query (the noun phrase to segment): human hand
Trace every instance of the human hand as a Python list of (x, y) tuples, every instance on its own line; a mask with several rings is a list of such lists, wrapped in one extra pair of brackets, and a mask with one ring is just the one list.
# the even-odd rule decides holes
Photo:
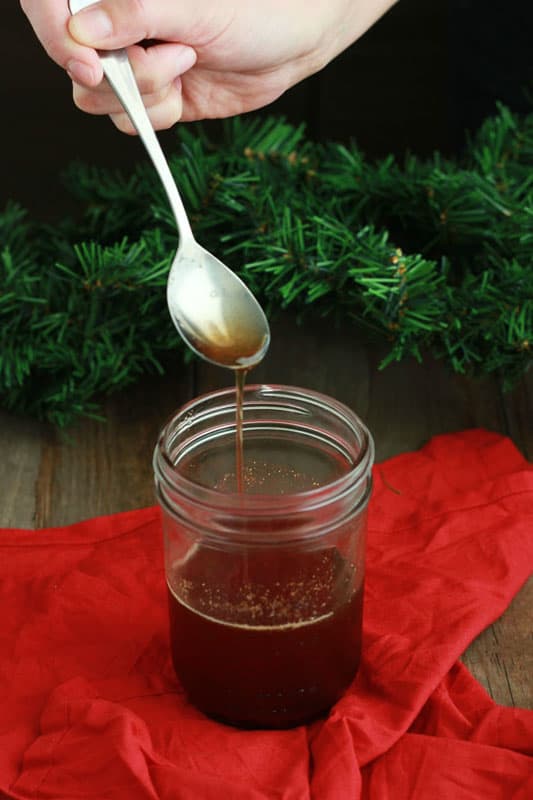
[[(320, 69), (362, 34), (393, 4), (394, 0), (314, 0), (312, 13), (306, 0), (201, 0), (105, 0), (70, 17), (66, 0), (21, 0), (21, 5), (48, 54), (69, 72), (74, 84), (74, 101), (79, 108), (92, 114), (109, 114), (119, 130), (134, 133), (132, 125), (106, 81), (95, 49), (113, 49), (126, 47), (152, 123), (156, 129), (171, 127), (176, 121), (230, 116), (267, 105), (296, 83)], [(158, 43), (146, 48), (137, 44), (148, 39)]]

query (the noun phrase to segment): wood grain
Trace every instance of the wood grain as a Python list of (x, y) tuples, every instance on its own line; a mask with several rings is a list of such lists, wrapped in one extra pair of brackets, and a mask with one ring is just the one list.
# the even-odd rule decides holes
[(465, 653), (462, 660), (491, 696), (500, 704), (533, 709), (533, 644), (532, 639), (533, 579), (530, 579), (513, 600), (506, 612), (493, 624), (478, 636)]
[(20, 418), (4, 412), (0, 412), (0, 484), (1, 488), (0, 523), (1, 527), (14, 527), (35, 528), (36, 491), (44, 432), (44, 427), (32, 420)]
[(48, 428), (44, 434), (37, 486), (35, 525), (39, 527), (68, 524), (86, 518), (155, 504), (151, 458), (159, 430), (171, 412), (192, 396), (191, 372), (180, 365), (178, 374), (182, 377), (148, 377), (141, 383), (107, 399), (102, 406), (106, 421), (82, 420), (70, 428), (67, 433)]
[(502, 393), (502, 404), (505, 416), (507, 432), (523, 453), (528, 460), (533, 461), (533, 370), (531, 367), (524, 377), (513, 391)]
[[(475, 381), (452, 374), (445, 364), (428, 357), (420, 363), (413, 359), (393, 363), (381, 370), (380, 366), (387, 352), (386, 346), (380, 344), (363, 346), (355, 328), (348, 323), (335, 328), (328, 319), (299, 326), (293, 316), (286, 314), (276, 319), (272, 326), (272, 345), (264, 363), (249, 373), (248, 383), (272, 382), (305, 387), (333, 396), (357, 412), (372, 431), (376, 446), (376, 460), (380, 461), (402, 452), (419, 448), (433, 435), (478, 427), (508, 434), (508, 426), (498, 382), (495, 378), (485, 378)], [(232, 386), (232, 376), (215, 367), (197, 361), (195, 389), (198, 393), (208, 391), (224, 383)], [(515, 403), (525, 401), (509, 395), (507, 401), (512, 415)], [(514, 393), (521, 398), (522, 386)]]

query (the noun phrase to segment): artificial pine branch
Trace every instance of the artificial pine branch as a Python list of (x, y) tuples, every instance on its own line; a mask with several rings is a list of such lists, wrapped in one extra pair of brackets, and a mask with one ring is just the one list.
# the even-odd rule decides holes
[[(533, 299), (533, 114), (521, 120), (501, 105), (497, 116), (484, 122), (460, 163), (436, 156), (426, 161), (409, 155), (401, 165), (391, 156), (376, 163), (367, 161), (356, 145), (316, 144), (306, 139), (304, 130), (278, 119), (228, 120), (223, 141), (215, 147), (200, 126), (180, 127), (178, 148), (168, 157), (199, 240), (238, 271), (272, 315), (279, 308), (293, 308), (304, 321), (314, 315), (351, 319), (362, 329), (391, 343), (386, 362), (430, 350), (460, 372), (501, 373), (508, 386), (522, 374), (531, 362)], [(96, 414), (95, 396), (125, 385), (149, 370), (161, 369), (161, 356), (178, 348), (187, 356), (167, 314), (164, 286), (178, 240), (173, 219), (154, 170), (145, 161), (128, 175), (78, 164), (67, 170), (66, 185), (83, 209), (78, 220), (63, 219), (51, 228), (33, 221), (14, 203), (0, 215), (0, 384), (2, 405), (65, 425), (78, 415)]]

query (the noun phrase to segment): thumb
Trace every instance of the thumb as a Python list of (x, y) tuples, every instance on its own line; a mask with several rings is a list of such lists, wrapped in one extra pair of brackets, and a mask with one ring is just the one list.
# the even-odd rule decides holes
[[(224, 15), (220, 13), (220, 4), (214, 0), (102, 0), (92, 4), (75, 14), (69, 21), (69, 30), (72, 37), (81, 44), (98, 49), (113, 49), (126, 47), (146, 39), (159, 39), (164, 41), (179, 42), (193, 46), (203, 43), (216, 35), (224, 24)], [(77, 6), (85, 4), (91, 0), (77, 0)]]

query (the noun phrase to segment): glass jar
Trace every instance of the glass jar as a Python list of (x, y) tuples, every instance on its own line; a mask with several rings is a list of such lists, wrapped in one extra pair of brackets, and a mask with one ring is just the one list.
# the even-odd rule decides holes
[(305, 723), (327, 712), (353, 680), (360, 662), (366, 518), (374, 453), (372, 437), (360, 419), (348, 408), (323, 394), (291, 387), (264, 385), (245, 388), (243, 418), (244, 446), (243, 491), (236, 490), (236, 396), (233, 390), (218, 391), (193, 400), (176, 413), (162, 430), (154, 454), (156, 490), (162, 513), (172, 655), (175, 671), (192, 704), (213, 718), (242, 727), (283, 728)]

